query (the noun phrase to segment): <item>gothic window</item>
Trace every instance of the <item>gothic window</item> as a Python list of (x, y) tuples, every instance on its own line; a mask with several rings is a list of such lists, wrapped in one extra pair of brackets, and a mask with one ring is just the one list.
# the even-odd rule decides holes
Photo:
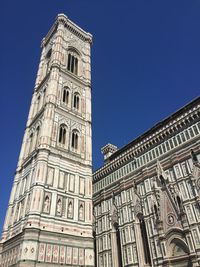
[(65, 145), (66, 143), (66, 126), (65, 125), (61, 125), (59, 131), (59, 140), (58, 140), (60, 144)]
[(74, 150), (78, 150), (78, 141), (79, 137), (78, 136), (78, 132), (77, 131), (73, 131), (72, 134), (71, 146)]
[(73, 107), (74, 109), (79, 110), (80, 102), (80, 95), (77, 93), (74, 94), (73, 103)]
[(67, 70), (73, 73), (73, 74), (78, 75), (78, 56), (74, 51), (70, 51), (68, 55), (68, 57)]
[(68, 87), (64, 87), (63, 92), (62, 98), (62, 102), (67, 105), (69, 104), (69, 91)]

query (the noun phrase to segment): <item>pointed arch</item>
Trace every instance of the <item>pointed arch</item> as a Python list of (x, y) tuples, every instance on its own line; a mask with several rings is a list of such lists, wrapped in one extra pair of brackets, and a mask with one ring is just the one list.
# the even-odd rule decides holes
[(73, 96), (73, 108), (78, 111), (80, 108), (80, 94), (77, 92), (75, 92)]
[(71, 147), (73, 151), (77, 152), (79, 149), (79, 138), (80, 140), (79, 135), (79, 131), (75, 129), (72, 131), (71, 142)]
[(62, 94), (62, 103), (66, 105), (69, 105), (70, 89), (68, 88), (70, 87), (64, 86)]
[(80, 53), (77, 49), (73, 47), (69, 47), (68, 52), (67, 70), (71, 72), (76, 75), (78, 75), (78, 67), (80, 55)]
[(59, 128), (59, 131), (58, 142), (60, 145), (64, 145), (65, 147), (66, 143), (66, 140), (67, 128), (65, 124), (61, 124)]

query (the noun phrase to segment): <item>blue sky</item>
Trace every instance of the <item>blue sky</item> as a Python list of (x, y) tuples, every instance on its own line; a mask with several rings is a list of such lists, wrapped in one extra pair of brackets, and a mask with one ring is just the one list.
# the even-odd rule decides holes
[(58, 13), (64, 13), (77, 24), (93, 34), (92, 59), (93, 130), (93, 157), (94, 169), (98, 168), (102, 163), (101, 147), (110, 142), (121, 147), (199, 95), (200, 89), (200, 1), (170, 0), (165, 1), (131, 0), (122, 1), (118, 0), (103, 0), (99, 1), (85, 0), (56, 0), (8, 1), (1, 2), (1, 40), (0, 44), (1, 58), (1, 79), (0, 102), (1, 125), (0, 138), (0, 230), (3, 222), (10, 192), (29, 108), (33, 88), (40, 55), (40, 42), (51, 26)]

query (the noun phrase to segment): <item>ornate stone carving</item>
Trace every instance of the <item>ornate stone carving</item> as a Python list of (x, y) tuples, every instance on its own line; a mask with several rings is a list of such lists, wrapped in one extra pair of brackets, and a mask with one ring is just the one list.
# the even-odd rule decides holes
[(56, 210), (56, 214), (61, 216), (62, 214), (62, 197), (59, 197), (57, 201)]
[(51, 199), (51, 194), (50, 193), (46, 193), (44, 199), (43, 212), (46, 213), (50, 213)]

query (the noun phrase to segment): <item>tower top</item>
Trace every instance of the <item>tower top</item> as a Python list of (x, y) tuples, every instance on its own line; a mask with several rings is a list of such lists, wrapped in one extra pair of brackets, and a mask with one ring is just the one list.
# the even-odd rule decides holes
[(76, 24), (69, 19), (66, 15), (62, 13), (63, 14), (58, 14), (55, 21), (53, 25), (45, 37), (43, 38), (41, 46), (43, 46), (42, 47), (46, 45), (53, 34), (56, 30), (58, 25), (60, 24), (64, 24), (65, 27), (72, 33), (84, 41), (89, 41), (87, 42), (92, 43), (92, 35), (88, 32), (85, 31)]

